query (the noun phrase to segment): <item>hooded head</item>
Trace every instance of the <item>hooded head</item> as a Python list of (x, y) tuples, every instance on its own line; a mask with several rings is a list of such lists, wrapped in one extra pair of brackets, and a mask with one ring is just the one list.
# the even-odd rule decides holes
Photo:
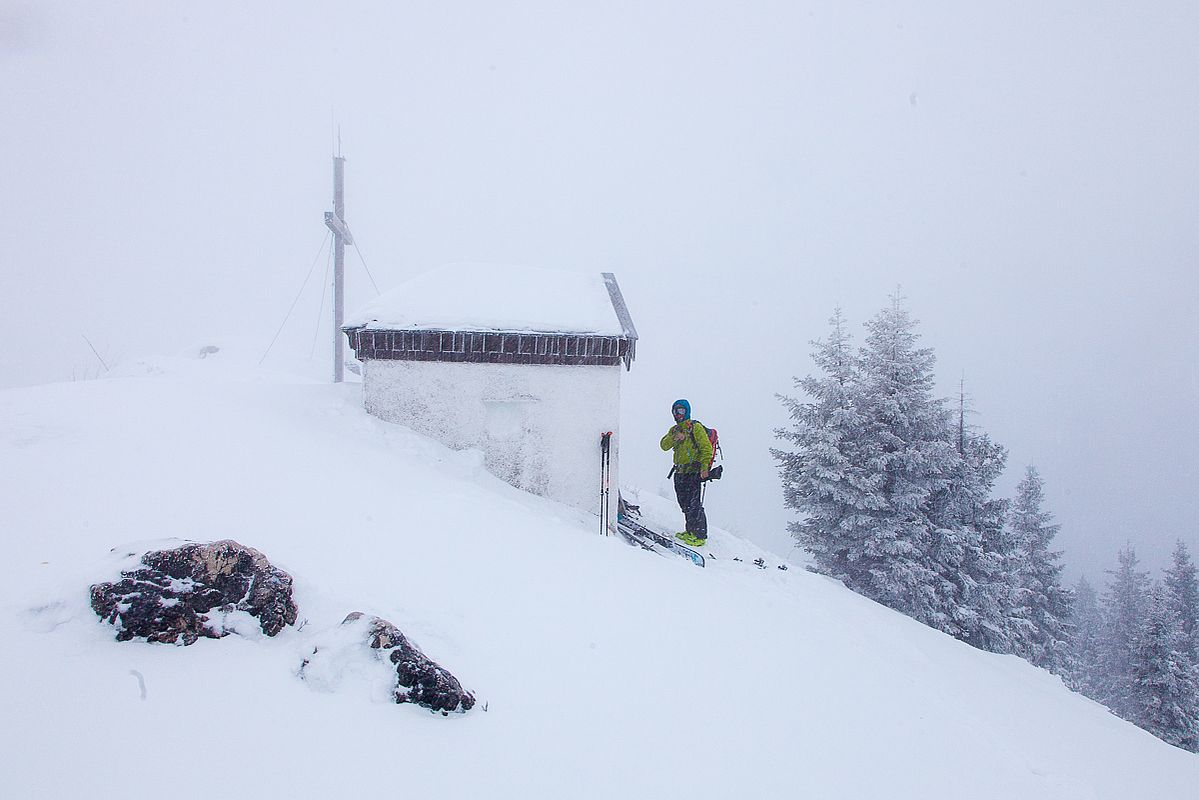
[(689, 402), (685, 399), (677, 399), (672, 405), (672, 415), (676, 422), (682, 422), (690, 419), (691, 409)]

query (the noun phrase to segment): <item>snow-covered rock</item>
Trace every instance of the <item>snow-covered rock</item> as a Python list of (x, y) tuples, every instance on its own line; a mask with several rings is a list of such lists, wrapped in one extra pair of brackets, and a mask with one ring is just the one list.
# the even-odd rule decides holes
[[(346, 672), (355, 672), (363, 676), (374, 676), (371, 680), (377, 696), (382, 672), (388, 673), (388, 698), (396, 703), (412, 703), (443, 713), (468, 711), (476, 704), (474, 695), (464, 689), (453, 675), (430, 659), (391, 623), (378, 617), (352, 611), (343, 622), (339, 630), (314, 647), (313, 653), (305, 659), (299, 671), (300, 677), (319, 689), (332, 690), (338, 688)], [(381, 672), (378, 664), (391, 665)]]
[(272, 565), (263, 554), (229, 539), (205, 544), (191, 543), (174, 549), (149, 552), (142, 556), (139, 569), (124, 572), (120, 581), (99, 583), (91, 586), (91, 605), (98, 615), (116, 628), (118, 641), (142, 638), (151, 642), (191, 645), (201, 637), (222, 638), (230, 633), (253, 634), (256, 626), (267, 636), (274, 636), (296, 620), (297, 608), (292, 596), (292, 576)]

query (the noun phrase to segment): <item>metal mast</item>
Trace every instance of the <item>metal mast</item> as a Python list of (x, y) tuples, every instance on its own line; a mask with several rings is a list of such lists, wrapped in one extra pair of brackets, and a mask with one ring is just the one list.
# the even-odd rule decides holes
[(334, 212), (324, 212), (325, 224), (334, 234), (334, 282), (333, 286), (334, 336), (334, 357), (333, 382), (342, 382), (344, 375), (344, 335), (341, 329), (344, 319), (344, 256), (346, 244), (353, 245), (353, 239), (345, 220), (344, 193), (344, 169), (345, 159), (339, 155), (333, 158), (334, 172)]

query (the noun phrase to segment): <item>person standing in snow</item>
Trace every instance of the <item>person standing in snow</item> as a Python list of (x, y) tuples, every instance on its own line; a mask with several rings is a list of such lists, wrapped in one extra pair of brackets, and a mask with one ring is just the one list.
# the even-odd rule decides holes
[(713, 448), (705, 427), (691, 419), (691, 408), (687, 399), (678, 399), (672, 405), (672, 415), (675, 423), (661, 440), (660, 446), (663, 451), (673, 450), (673, 467), (671, 471), (677, 499), (686, 521), (686, 531), (674, 535), (681, 541), (692, 546), (703, 546), (707, 540), (707, 526), (706, 515), (702, 505), (701, 490), (702, 482), (708, 478), (708, 471), (713, 459)]

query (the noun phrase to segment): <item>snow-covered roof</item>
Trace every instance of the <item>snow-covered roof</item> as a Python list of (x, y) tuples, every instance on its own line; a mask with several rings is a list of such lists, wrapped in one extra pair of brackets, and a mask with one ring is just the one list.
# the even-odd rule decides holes
[(586, 334), (621, 336), (631, 333), (631, 320), (624, 326), (614, 307), (620, 290), (613, 294), (603, 274), (460, 262), (432, 269), (379, 296), (345, 321), (343, 329), (490, 331)]

